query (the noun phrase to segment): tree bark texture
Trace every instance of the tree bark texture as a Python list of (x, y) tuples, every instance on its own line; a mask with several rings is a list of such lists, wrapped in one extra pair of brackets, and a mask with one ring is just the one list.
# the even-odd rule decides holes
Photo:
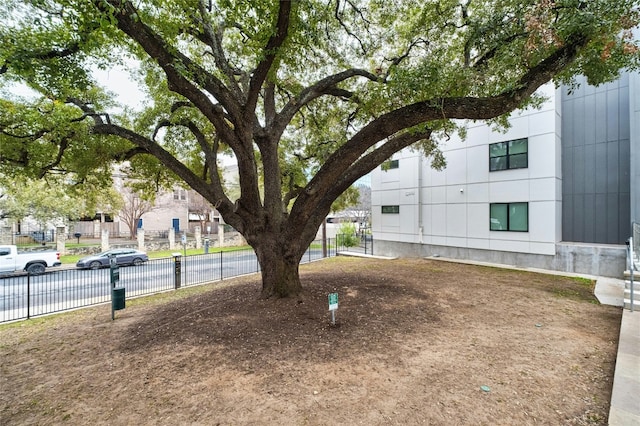
[(273, 297), (279, 298), (296, 296), (302, 291), (302, 287), (299, 275), (299, 263), (305, 251), (294, 248), (295, 244), (289, 245), (285, 243), (280, 243), (269, 236), (264, 234), (256, 237), (257, 241), (252, 243), (260, 265), (262, 280), (262, 288), (261, 297), (265, 299)]

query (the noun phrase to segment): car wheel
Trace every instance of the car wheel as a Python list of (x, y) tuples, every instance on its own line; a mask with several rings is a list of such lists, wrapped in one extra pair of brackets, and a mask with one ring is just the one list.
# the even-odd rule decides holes
[(94, 270), (98, 269), (102, 267), (102, 264), (98, 261), (94, 261), (90, 263), (89, 267)]
[(35, 263), (30, 265), (26, 268), (26, 269), (29, 274), (36, 275), (40, 275), (44, 273), (45, 271), (45, 265), (44, 265), (40, 263)]
[(143, 260), (140, 258), (134, 258), (132, 262), (133, 265), (135, 266), (139, 266), (143, 264)]

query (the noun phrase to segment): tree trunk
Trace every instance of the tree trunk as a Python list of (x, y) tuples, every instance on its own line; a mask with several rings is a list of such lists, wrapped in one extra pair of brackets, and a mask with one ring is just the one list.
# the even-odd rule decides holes
[(136, 227), (137, 221), (133, 221), (135, 222), (133, 224), (129, 223), (127, 225), (129, 229), (130, 234), (129, 239), (134, 240), (136, 237)]
[(263, 237), (262, 242), (254, 245), (254, 249), (257, 255), (261, 269), (262, 281), (262, 290), (261, 297), (265, 299), (273, 297), (288, 297), (298, 295), (302, 290), (299, 274), (299, 263), (304, 251), (298, 255), (288, 247), (283, 245), (275, 244)]

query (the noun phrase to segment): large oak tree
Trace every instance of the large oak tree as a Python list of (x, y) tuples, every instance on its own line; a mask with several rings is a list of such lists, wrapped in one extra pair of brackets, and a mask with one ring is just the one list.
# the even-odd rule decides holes
[[(593, 84), (614, 79), (621, 68), (638, 65), (638, 51), (630, 30), (639, 23), (636, 0), (442, 0), (438, 1), (324, 0), (277, 1), (273, 0), (5, 0), (0, 8), (0, 70), (4, 92), (0, 107), (0, 173), (41, 177), (49, 173), (66, 173), (71, 181), (81, 181), (93, 175), (107, 176), (113, 161), (126, 161), (153, 186), (175, 177), (184, 181), (218, 209), (226, 222), (242, 233), (257, 255), (262, 269), (263, 297), (292, 295), (302, 291), (297, 265), (336, 198), (361, 177), (401, 149), (415, 145), (431, 157), (436, 167), (444, 164), (436, 142), (456, 128), (457, 119), (490, 120), (537, 101), (534, 91), (551, 80), (567, 83), (575, 73), (585, 74)], [(113, 112), (112, 94), (98, 88), (91, 71), (116, 64), (134, 69), (133, 77), (149, 97), (143, 108)], [(222, 183), (218, 160), (221, 152), (232, 153), (238, 163), (240, 196), (231, 198)], [(17, 96), (9, 89), (23, 83), (39, 95)]]

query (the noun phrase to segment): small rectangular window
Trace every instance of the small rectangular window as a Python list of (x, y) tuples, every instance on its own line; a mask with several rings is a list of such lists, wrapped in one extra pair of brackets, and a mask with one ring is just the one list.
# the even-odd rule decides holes
[(392, 169), (395, 169), (399, 168), (399, 160), (395, 159), (397, 160), (390, 160), (385, 162), (381, 165), (381, 169), (385, 171)]
[(495, 231), (505, 231), (528, 232), (528, 203), (494, 203), (490, 205), (490, 230)]
[(182, 189), (175, 189), (174, 192), (173, 196), (174, 200), (186, 200), (186, 191)]
[(528, 166), (528, 139), (526, 138), (491, 144), (489, 146), (489, 161), (490, 171), (495, 171), (512, 169), (527, 168)]
[(381, 206), (381, 213), (384, 214), (399, 214), (399, 206), (397, 205), (393, 205), (391, 206)]

